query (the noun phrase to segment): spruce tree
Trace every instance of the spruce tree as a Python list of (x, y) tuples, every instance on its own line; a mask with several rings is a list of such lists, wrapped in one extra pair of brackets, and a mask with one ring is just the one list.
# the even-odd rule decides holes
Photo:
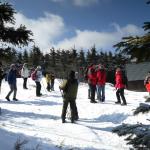
[[(4, 3), (0, 2), (0, 44), (0, 51), (1, 57), (0, 59), (3, 60), (7, 59), (9, 54), (11, 54), (12, 50), (10, 45), (19, 46), (27, 46), (30, 41), (31, 43), (32, 39), (29, 37), (33, 34), (32, 33), (29, 29), (28, 31), (25, 26), (21, 25), (16, 30), (13, 26), (15, 24), (15, 20), (14, 15), (16, 12), (12, 6), (8, 3)], [(7, 23), (11, 24), (12, 26), (6, 26)], [(6, 53), (4, 52), (7, 51)], [(9, 43), (9, 47), (8, 45)], [(14, 52), (14, 49), (13, 50)], [(9, 56), (10, 57), (11, 55)]]
[[(116, 48), (116, 51), (120, 51), (123, 54), (125, 54), (131, 57), (131, 59), (136, 58), (137, 60), (137, 62), (148, 61), (150, 61), (150, 22), (144, 22), (143, 28), (147, 33), (142, 36), (133, 36), (123, 37), (121, 42), (118, 43), (113, 46)], [(150, 1), (148, 1), (147, 4), (150, 4)]]

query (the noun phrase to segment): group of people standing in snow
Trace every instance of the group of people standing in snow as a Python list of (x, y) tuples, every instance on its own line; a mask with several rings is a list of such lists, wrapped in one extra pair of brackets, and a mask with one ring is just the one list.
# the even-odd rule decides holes
[[(85, 79), (86, 79), (89, 86), (88, 94), (88, 98), (89, 98), (91, 103), (97, 103), (95, 96), (97, 92), (97, 97), (98, 101), (103, 102), (105, 102), (105, 85), (107, 80), (107, 76), (105, 67), (101, 64), (97, 65), (91, 64), (92, 65), (88, 66), (85, 72)], [(78, 112), (76, 104), (76, 100), (78, 89), (78, 76), (75, 71), (71, 70), (69, 74), (67, 79), (63, 81), (59, 87), (60, 91), (64, 91), (62, 92), (63, 102), (62, 113), (61, 115), (62, 123), (65, 123), (66, 116), (67, 110), (68, 105), (70, 104), (71, 118), (71, 122), (74, 123), (74, 121), (79, 119)], [(40, 96), (42, 95), (41, 90), (41, 82), (43, 75), (41, 66), (37, 66), (31, 74), (31, 72), (28, 67), (28, 63), (24, 63), (20, 72), (20, 74), (23, 79), (23, 89), (28, 89), (27, 85), (27, 81), (30, 76), (35, 82), (36, 86), (36, 96)], [(124, 94), (124, 90), (127, 86), (127, 78), (121, 67), (117, 67), (115, 73), (115, 81), (116, 95), (117, 101), (115, 102), (116, 104), (127, 105), (127, 103)], [(15, 64), (11, 64), (9, 70), (7, 74), (7, 79), (10, 89), (6, 97), (6, 101), (10, 101), (10, 96), (13, 92), (13, 99), (14, 101), (18, 101), (17, 97), (16, 99), (17, 91), (17, 67)], [(54, 89), (54, 82), (55, 78), (54, 74), (48, 72), (44, 74), (46, 81), (47, 85), (46, 89), (49, 91), (53, 91)], [(150, 95), (150, 71), (144, 80), (144, 84), (146, 88)], [(5, 78), (6, 74), (3, 70), (2, 68), (2, 64), (0, 64), (0, 88), (1, 86), (1, 82), (3, 78)]]
[[(8, 82), (10, 89), (10, 90), (6, 96), (7, 97), (5, 97), (7, 101), (10, 101), (10, 96), (13, 92), (13, 101), (18, 101), (17, 97), (16, 99), (17, 91), (17, 81), (18, 73), (23, 79), (23, 89), (28, 89), (27, 85), (27, 81), (30, 76), (31, 78), (33, 73), (35, 76), (34, 80), (36, 85), (36, 96), (40, 96), (42, 95), (41, 90), (41, 83), (40, 83), (43, 77), (43, 74), (41, 70), (41, 66), (37, 66), (32, 72), (28, 67), (28, 64), (26, 63), (24, 63), (21, 69), (16, 66), (18, 65), (14, 64), (11, 64), (9, 69), (6, 75), (3, 70), (2, 65), (1, 63), (0, 66), (0, 88), (1, 86), (1, 82), (4, 77)], [(47, 89), (48, 91), (53, 90), (54, 90), (54, 78), (55, 80), (54, 74), (52, 74), (48, 73), (47, 72), (45, 76), (48, 88)], [(48, 75), (48, 77), (47, 78), (47, 73)], [(48, 81), (47, 79), (49, 77)]]
[[(70, 104), (71, 116), (71, 122), (74, 123), (74, 121), (79, 119), (78, 112), (76, 104), (76, 99), (78, 88), (78, 81), (76, 77), (76, 74), (72, 69), (69, 74), (67, 79), (63, 81), (63, 83), (58, 87), (63, 91), (62, 95), (63, 99), (62, 116), (61, 114), (62, 122), (63, 123), (65, 123), (65, 121), (67, 110), (68, 104)], [(40, 96), (42, 95), (41, 90), (41, 81), (43, 77), (43, 74), (41, 70), (42, 69), (41, 66), (37, 66), (35, 70), (30, 73), (30, 71), (28, 68), (28, 64), (26, 63), (24, 63), (20, 72), (20, 74), (23, 79), (23, 89), (28, 89), (27, 85), (27, 81), (30, 76), (35, 82), (36, 84), (36, 96)], [(8, 72), (6, 77), (10, 88), (10, 90), (5, 98), (6, 98), (7, 101), (10, 101), (10, 96), (13, 92), (13, 99), (14, 101), (18, 101), (17, 97), (16, 99), (17, 91), (17, 78), (18, 70), (15, 64), (11, 64)], [(54, 83), (55, 77), (53, 73), (47, 72), (44, 75), (46, 80), (47, 86), (46, 90), (47, 89), (49, 91), (54, 91)], [(0, 67), (0, 82), (6, 75), (6, 73), (5, 75), (2, 68), (2, 64)]]
[[(104, 65), (101, 64), (97, 65), (92, 64), (86, 69), (85, 73), (85, 77), (88, 83), (89, 87), (88, 94), (88, 98), (89, 98), (91, 103), (97, 103), (97, 101), (95, 99), (95, 95), (97, 92), (97, 97), (98, 101), (103, 102), (105, 102), (105, 91), (106, 75), (106, 71)], [(115, 74), (115, 81), (116, 95), (117, 101), (115, 102), (116, 104), (127, 105), (127, 103), (124, 94), (124, 90), (127, 86), (127, 78), (125, 74), (121, 69), (121, 67), (117, 67)], [(121, 99), (122, 101), (124, 103), (121, 103)]]

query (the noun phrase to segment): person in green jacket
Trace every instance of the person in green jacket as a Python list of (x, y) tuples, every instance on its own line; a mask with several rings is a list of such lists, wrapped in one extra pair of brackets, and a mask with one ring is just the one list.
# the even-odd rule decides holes
[(70, 71), (69, 75), (67, 80), (63, 80), (65, 81), (59, 86), (60, 90), (64, 91), (63, 92), (63, 105), (61, 119), (62, 117), (62, 123), (65, 123), (66, 115), (68, 104), (70, 104), (71, 116), (71, 121), (73, 124), (75, 120), (78, 120), (79, 116), (78, 118), (78, 113), (76, 105), (76, 100), (78, 88), (78, 82), (76, 78), (75, 80), (75, 73), (74, 71)]

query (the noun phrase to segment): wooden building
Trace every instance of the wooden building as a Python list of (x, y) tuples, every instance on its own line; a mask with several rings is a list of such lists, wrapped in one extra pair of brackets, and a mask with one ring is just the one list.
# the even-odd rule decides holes
[(144, 84), (144, 81), (145, 77), (150, 70), (150, 62), (145, 62), (141, 63), (138, 63), (126, 64), (126, 71), (128, 79), (128, 88), (129, 90), (140, 91), (146, 91)]

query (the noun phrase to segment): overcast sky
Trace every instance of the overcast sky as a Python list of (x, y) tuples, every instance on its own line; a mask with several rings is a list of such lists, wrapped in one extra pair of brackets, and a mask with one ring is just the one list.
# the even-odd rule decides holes
[(145, 4), (147, 0), (9, 0), (18, 13), (15, 15), (16, 21), (16, 27), (23, 23), (29, 29), (33, 31), (36, 45), (40, 47), (42, 51), (47, 51), (52, 47), (63, 49), (69, 49), (75, 47), (80, 50), (81, 49), (88, 49), (95, 45), (98, 50), (105, 50), (103, 51), (113, 50), (113, 45), (120, 41), (122, 37), (130, 35), (139, 35), (143, 34), (142, 26), (145, 21), (150, 21), (150, 5)]

